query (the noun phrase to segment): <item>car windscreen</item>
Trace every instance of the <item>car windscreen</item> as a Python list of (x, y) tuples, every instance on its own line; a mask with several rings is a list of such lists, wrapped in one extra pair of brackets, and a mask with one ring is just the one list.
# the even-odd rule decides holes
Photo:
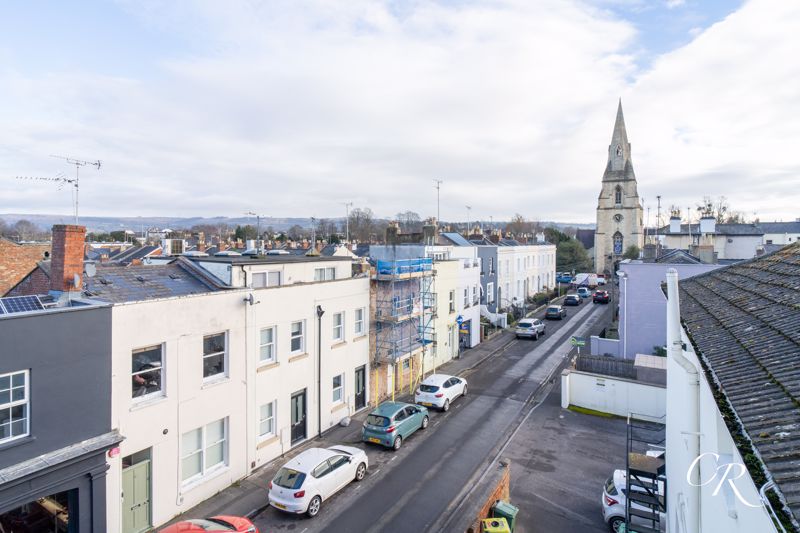
[(547, 312), (553, 313), (557, 313), (559, 312), (559, 308), (557, 307), (549, 307), (547, 310)]
[(530, 328), (532, 327), (532, 323), (526, 322), (519, 322), (517, 327), (520, 328)]
[(295, 470), (283, 467), (281, 468), (273, 479), (273, 483), (281, 487), (289, 489), (297, 489), (301, 487), (305, 479), (306, 474)]
[(187, 521), (195, 526), (207, 531), (235, 531), (235, 528), (230, 524), (226, 522), (220, 520), (214, 519), (192, 519)]
[(366, 423), (369, 425), (381, 427), (387, 427), (389, 424), (389, 419), (383, 416), (371, 414), (366, 418)]
[(439, 387), (437, 386), (425, 384), (421, 384), (419, 388), (421, 392), (430, 393), (434, 393), (438, 391)]

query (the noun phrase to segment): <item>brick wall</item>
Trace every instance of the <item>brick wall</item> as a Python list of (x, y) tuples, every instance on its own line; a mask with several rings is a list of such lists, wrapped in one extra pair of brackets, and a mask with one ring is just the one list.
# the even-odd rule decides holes
[[(57, 291), (80, 290), (83, 274), (84, 247), (86, 230), (85, 226), (69, 225), (54, 225), (52, 231), (53, 239), (52, 244), (51, 275), (51, 289)], [(77, 288), (73, 281), (76, 274), (79, 278)]]
[(12, 289), (7, 294), (7, 296), (40, 295), (47, 294), (50, 288), (50, 279), (43, 269), (37, 266), (34, 270)]
[(38, 261), (44, 259), (45, 252), (49, 253), (51, 248), (50, 244), (19, 244), (4, 238), (0, 238), (0, 296), (4, 295), (30, 273), (35, 268)]
[(489, 517), (493, 505), (498, 500), (510, 501), (510, 462), (506, 459), (502, 459), (483, 481), (481, 485), (476, 487), (463, 503), (463, 510), (455, 520), (448, 524), (450, 531), (472, 533), (481, 533), (481, 520)]

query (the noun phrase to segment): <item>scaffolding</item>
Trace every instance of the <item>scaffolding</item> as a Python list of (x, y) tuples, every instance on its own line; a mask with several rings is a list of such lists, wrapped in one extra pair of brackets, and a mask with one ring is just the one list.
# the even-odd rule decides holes
[[(373, 277), (376, 293), (375, 305), (376, 341), (375, 365), (386, 363), (395, 365), (420, 353), (424, 353), (427, 347), (433, 348), (436, 341), (433, 322), (436, 315), (436, 301), (433, 262), (430, 258), (399, 260), (377, 260)], [(416, 372), (422, 372), (423, 368), (418, 368)]]

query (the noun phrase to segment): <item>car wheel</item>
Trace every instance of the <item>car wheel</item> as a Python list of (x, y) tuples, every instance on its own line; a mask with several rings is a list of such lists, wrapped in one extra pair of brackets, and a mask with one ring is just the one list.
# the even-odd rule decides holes
[(309, 503), (306, 513), (308, 517), (313, 518), (319, 513), (321, 505), (321, 499), (319, 496), (315, 496)]
[(447, 412), (449, 409), (449, 403), (450, 405), (449, 399), (446, 399), (444, 404), (443, 405), (442, 410), (443, 412)]
[(393, 444), (393, 449), (396, 451), (400, 449), (402, 445), (402, 438), (401, 436), (397, 436), (394, 441)]
[(421, 426), (422, 429), (426, 429), (428, 426), (429, 422), (429, 418), (428, 416), (424, 416), (422, 421)]
[(366, 466), (364, 463), (360, 463), (357, 468), (355, 476), (355, 481), (360, 481), (364, 479), (366, 472)]
[(467, 394), (467, 385), (465, 384), (462, 391), (462, 396), (466, 396)]
[(608, 522), (610, 530), (614, 533), (617, 533), (623, 530), (622, 526), (626, 523), (623, 517), (614, 517)]

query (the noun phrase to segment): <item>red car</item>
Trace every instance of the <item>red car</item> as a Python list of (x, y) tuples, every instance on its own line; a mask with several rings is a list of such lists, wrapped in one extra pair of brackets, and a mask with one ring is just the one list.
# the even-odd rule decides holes
[(179, 522), (160, 530), (159, 533), (227, 533), (231, 532), (246, 533), (259, 533), (255, 525), (247, 518), (221, 515), (203, 519), (191, 519)]

